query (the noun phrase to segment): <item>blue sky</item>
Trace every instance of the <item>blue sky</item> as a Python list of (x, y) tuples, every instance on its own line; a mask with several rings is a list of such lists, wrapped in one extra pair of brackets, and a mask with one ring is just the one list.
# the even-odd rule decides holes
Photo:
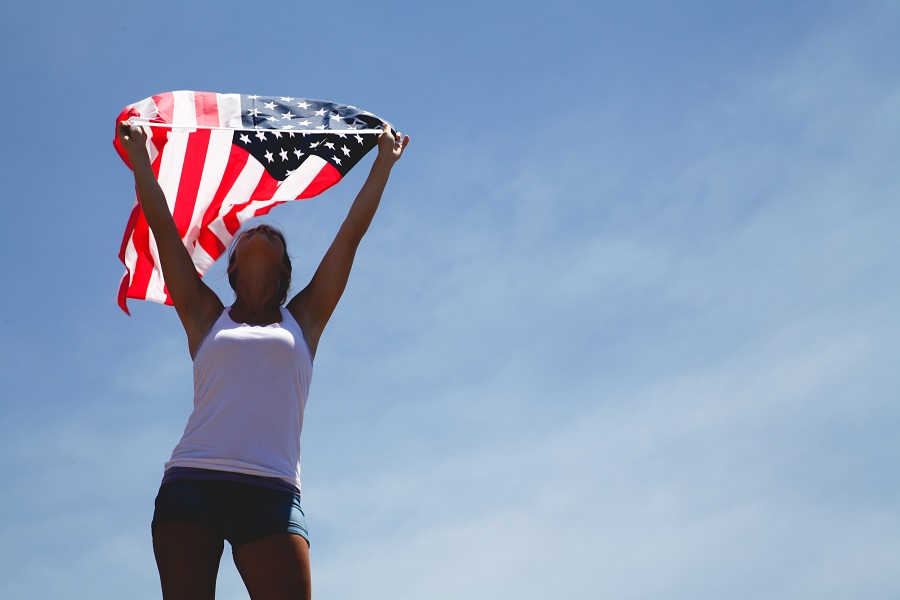
[[(0, 455), (0, 598), (159, 598), (148, 526), (163, 464), (180, 435), (191, 406), (191, 369), (184, 336), (173, 309), (134, 301), (129, 319), (114, 304), (122, 268), (116, 256), (133, 197), (132, 180), (111, 146), (115, 117), (124, 106), (156, 93), (180, 89), (319, 98), (352, 104), (384, 117), (413, 137), (357, 259), (349, 287), (320, 343), (303, 438), (304, 505), (312, 534), (313, 587), (318, 598), (815, 599), (900, 597), (900, 235), (900, 40), (900, 7), (894, 2), (410, 2), (262, 5), (229, 1), (134, 3), (5, 2), (1, 27), (6, 144), (1, 147), (5, 187), (0, 335), (3, 445)], [(369, 159), (322, 197), (278, 207), (268, 217), (287, 232), (297, 286), (306, 283), (369, 169)], [(247, 598), (226, 551), (220, 577), (219, 598)], [(206, 277), (227, 302), (231, 297), (219, 264)]]

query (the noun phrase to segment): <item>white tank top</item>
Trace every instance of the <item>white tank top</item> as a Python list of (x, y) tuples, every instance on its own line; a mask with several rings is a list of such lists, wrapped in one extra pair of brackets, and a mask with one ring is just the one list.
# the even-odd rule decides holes
[(189, 467), (276, 478), (300, 488), (300, 439), (304, 411), (312, 374), (312, 357), (299, 325), (287, 309), (281, 308), (282, 322), (269, 325), (250, 325), (233, 322), (227, 306), (212, 326), (196, 352), (193, 364), (194, 380), (194, 408), (181, 439), (164, 468)]

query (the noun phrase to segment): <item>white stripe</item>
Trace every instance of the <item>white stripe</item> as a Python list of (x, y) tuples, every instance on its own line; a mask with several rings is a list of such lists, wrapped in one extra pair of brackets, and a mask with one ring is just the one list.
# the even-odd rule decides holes
[(293, 200), (306, 189), (309, 185), (328, 163), (323, 159), (315, 155), (311, 155), (293, 173), (280, 183), (277, 190), (271, 199), (275, 200)]
[[(136, 267), (136, 263), (138, 254), (134, 244), (134, 227), (126, 245), (123, 257), (125, 266), (128, 271), (129, 283), (129, 288), (134, 276)], [(139, 205), (139, 202), (136, 196), (135, 201), (135, 206)]]
[(177, 197), (177, 193), (184, 163), (189, 136), (188, 132), (170, 131), (167, 135), (167, 139), (157, 178), (160, 186), (166, 198), (170, 213), (174, 214), (174, 208)]
[(201, 275), (205, 274), (214, 263), (215, 259), (208, 254), (201, 245), (195, 245), (192, 257), (195, 267)]
[(197, 126), (196, 108), (194, 94), (192, 91), (178, 91), (172, 92), (173, 98), (173, 123), (178, 123), (180, 127), (193, 128)]
[(152, 96), (139, 102), (132, 105), (132, 106), (142, 118), (149, 119), (157, 117), (158, 113), (158, 108)]
[(155, 144), (151, 141), (151, 137), (148, 135), (147, 142), (149, 157), (151, 164), (154, 162), (159, 155), (159, 152)]
[(149, 249), (153, 258), (154, 264), (149, 280), (146, 295), (147, 299), (162, 303), (165, 303), (165, 298), (164, 284), (161, 267), (159, 260), (157, 245), (152, 230), (148, 229), (148, 233)]
[(241, 103), (239, 94), (216, 94), (219, 118), (219, 126), (231, 129), (240, 128), (242, 124), (241, 115)]

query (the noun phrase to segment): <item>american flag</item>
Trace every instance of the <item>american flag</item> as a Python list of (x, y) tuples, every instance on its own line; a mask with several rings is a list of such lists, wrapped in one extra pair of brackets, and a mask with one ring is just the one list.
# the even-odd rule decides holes
[[(351, 106), (313, 99), (183, 91), (175, 91), (152, 96), (125, 108), (116, 120), (149, 127), (147, 145), (153, 170), (166, 197), (179, 232), (199, 274), (203, 275), (225, 250), (244, 220), (268, 213), (275, 206), (288, 201), (316, 196), (339, 181), (377, 142), (384, 120)], [(119, 256), (126, 268), (118, 293), (118, 305), (128, 314), (126, 298), (151, 300), (172, 305), (160, 268), (156, 244), (137, 201), (127, 225)], [(117, 140), (113, 142), (122, 159), (131, 167), (126, 153)]]

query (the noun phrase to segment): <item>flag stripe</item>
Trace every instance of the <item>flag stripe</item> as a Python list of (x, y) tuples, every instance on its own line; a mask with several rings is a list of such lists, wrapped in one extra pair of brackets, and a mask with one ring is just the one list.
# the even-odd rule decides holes
[(273, 196), (273, 199), (280, 200), (292, 200), (298, 197), (310, 184), (328, 163), (318, 156), (310, 156), (302, 163), (300, 167), (283, 181)]
[(195, 209), (198, 202), (198, 192), (206, 164), (206, 157), (209, 146), (210, 130), (200, 130), (188, 135), (181, 175), (178, 181), (178, 189), (175, 203), (172, 212), (180, 237), (184, 238), (188, 234)]
[(217, 94), (217, 99), (219, 119), (218, 126), (234, 130), (242, 127), (241, 112), (241, 102), (239, 94)]
[(139, 217), (134, 229), (133, 242), (136, 252), (131, 283), (129, 287), (129, 297), (148, 297), (149, 282), (153, 272), (154, 263), (149, 254), (149, 229), (143, 214), (139, 212)]
[(330, 164), (326, 164), (316, 177), (310, 184), (304, 192), (298, 196), (298, 199), (304, 199), (312, 197), (321, 193), (337, 183), (341, 178), (340, 172)]
[(218, 127), (220, 124), (217, 94), (204, 92), (194, 92), (195, 111), (196, 125)]
[(191, 129), (196, 127), (198, 123), (197, 114), (197, 109), (194, 100), (194, 92), (188, 91), (178, 91), (172, 93), (173, 97), (173, 109), (171, 125), (180, 128), (184, 128)]
[(159, 123), (173, 123), (174, 105), (174, 92), (168, 92), (166, 93), (153, 96), (152, 98), (156, 106), (156, 112), (153, 121)]

